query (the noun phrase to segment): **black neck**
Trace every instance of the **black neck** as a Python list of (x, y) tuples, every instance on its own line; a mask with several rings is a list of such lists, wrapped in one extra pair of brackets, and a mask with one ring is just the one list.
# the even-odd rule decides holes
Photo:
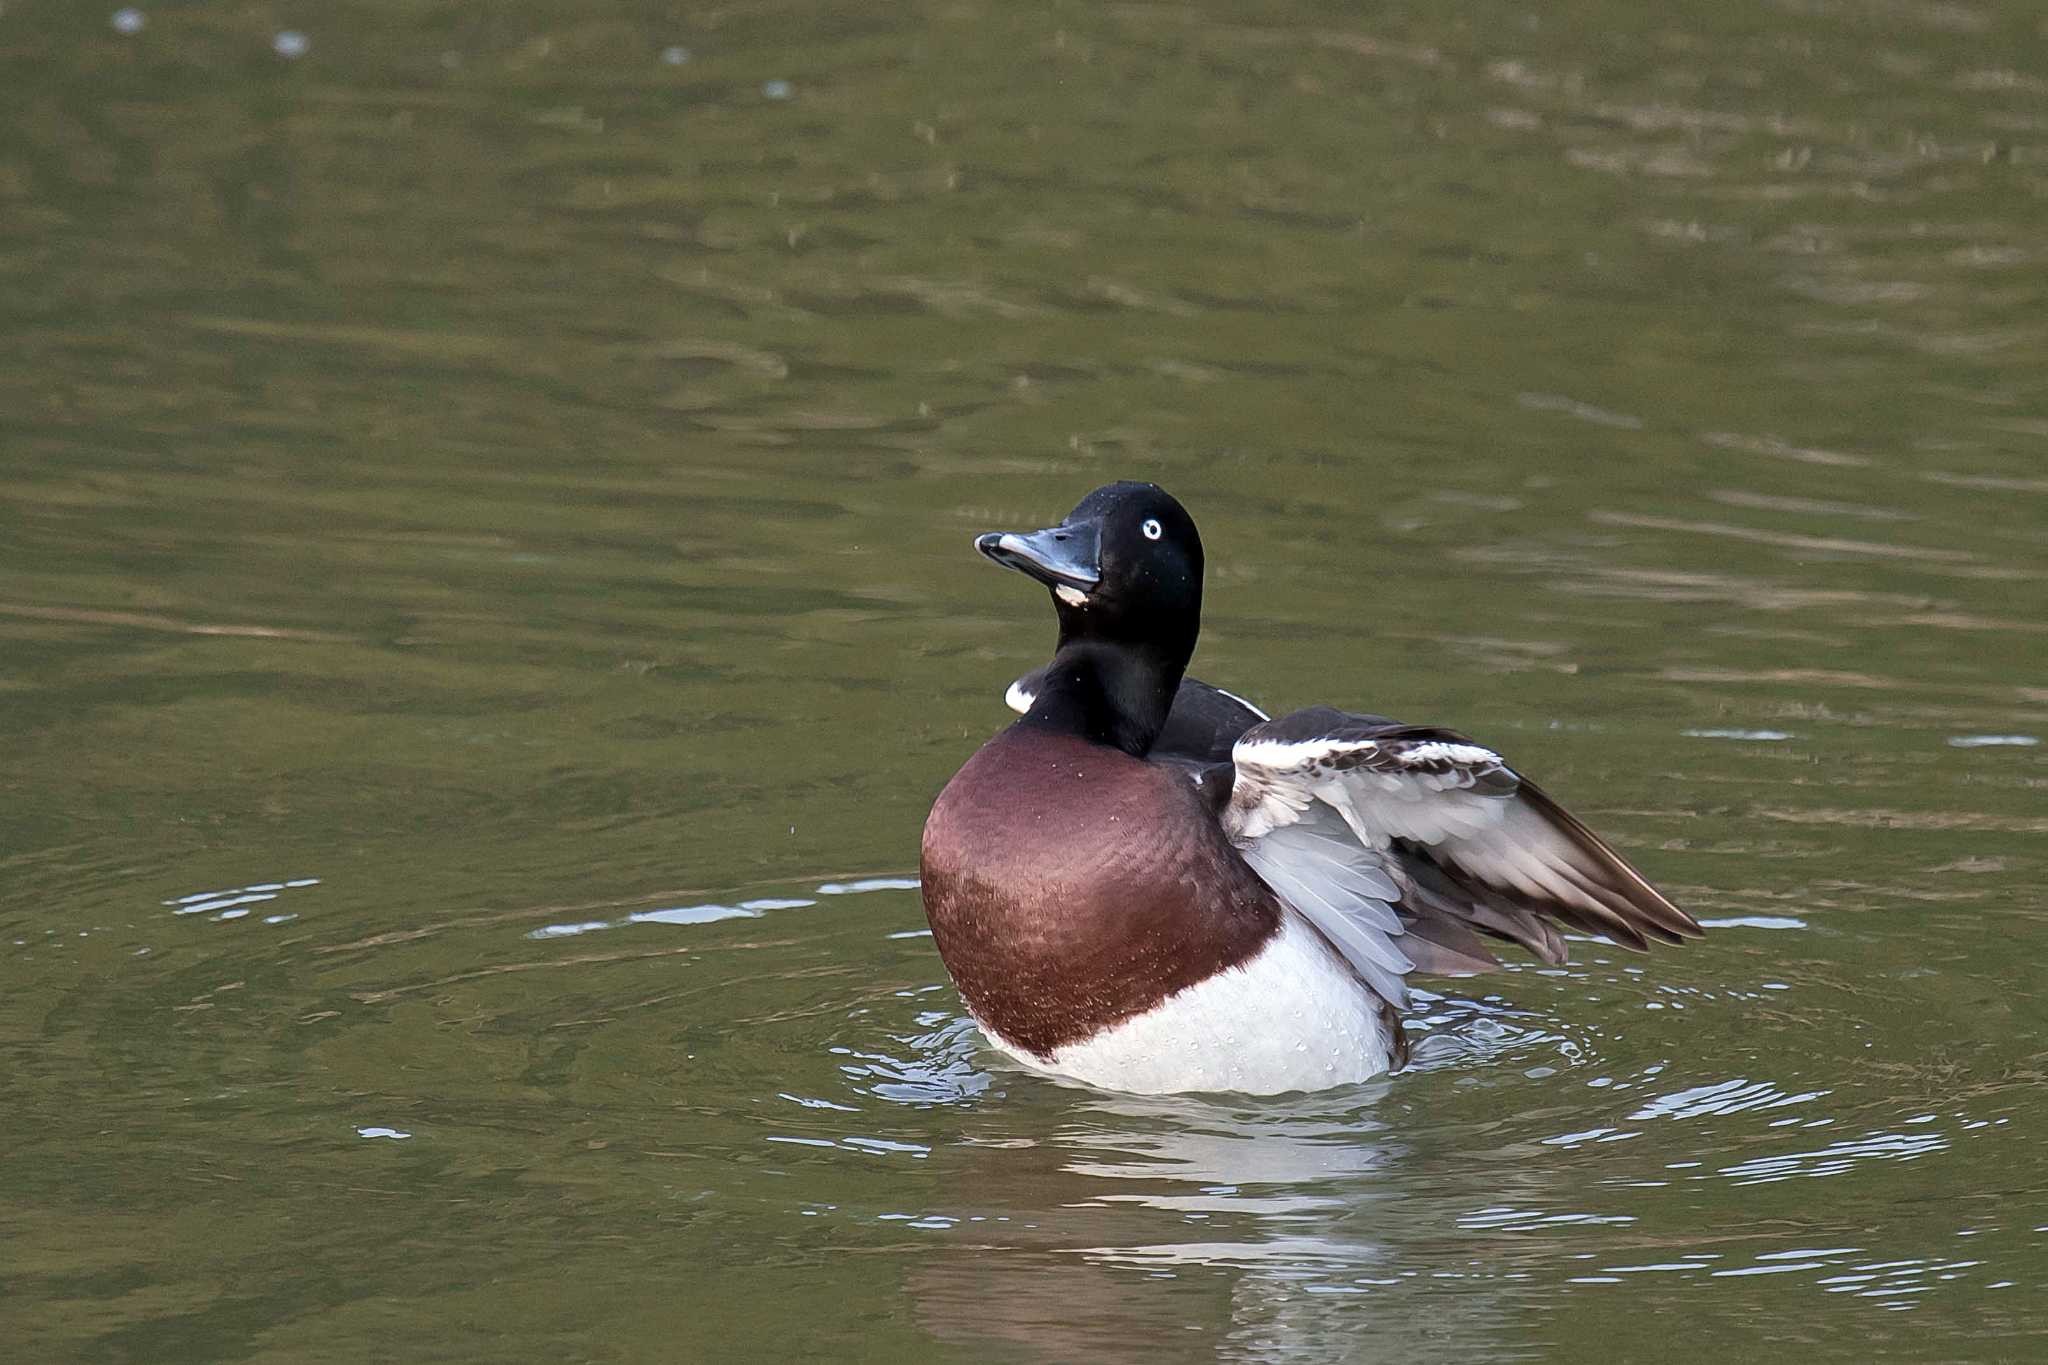
[(1042, 675), (1043, 683), (1023, 723), (1062, 730), (1143, 758), (1164, 727), (1186, 663), (1137, 646), (1091, 642), (1065, 642)]

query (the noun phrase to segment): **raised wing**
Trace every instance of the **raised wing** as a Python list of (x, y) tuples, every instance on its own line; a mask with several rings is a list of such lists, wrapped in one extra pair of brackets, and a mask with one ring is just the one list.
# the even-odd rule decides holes
[[(1313, 707), (1252, 728), (1233, 746), (1234, 786), (1221, 816), (1227, 833), (1264, 880), (1357, 960), (1331, 923), (1377, 921), (1370, 899), (1396, 908), (1400, 934), (1389, 942), (1421, 971), (1470, 972), (1498, 965), (1479, 935), (1515, 940), (1546, 961), (1563, 962), (1566, 948), (1552, 921), (1634, 948), (1700, 936), (1700, 928), (1596, 835), (1490, 750), (1456, 733)], [(1375, 865), (1399, 892), (1393, 898), (1348, 894), (1299, 851), (1298, 829), (1327, 842), (1334, 831)]]

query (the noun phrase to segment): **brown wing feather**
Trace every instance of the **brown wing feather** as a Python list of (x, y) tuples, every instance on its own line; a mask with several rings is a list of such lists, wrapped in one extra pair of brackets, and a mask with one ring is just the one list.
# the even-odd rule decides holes
[(1695, 919), (1670, 901), (1598, 835), (1531, 781), (1522, 780), (1519, 796), (1538, 810), (1549, 823), (1565, 835), (1584, 860), (1568, 868), (1583, 887), (1599, 895), (1638, 935), (1676, 945), (1705, 933)]

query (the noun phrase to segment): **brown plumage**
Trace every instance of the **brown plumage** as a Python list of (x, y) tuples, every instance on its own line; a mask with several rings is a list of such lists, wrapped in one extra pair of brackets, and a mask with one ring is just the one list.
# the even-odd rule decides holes
[(925, 828), (922, 851), (922, 891), (937, 947), (971, 1011), (984, 1026), (1039, 1057), (1149, 1009), (1175, 992), (1253, 956), (1277, 930), (1282, 910), (1273, 894), (1232, 850), (1196, 788), (1180, 771), (1048, 729), (1019, 724), (983, 745), (940, 794)]

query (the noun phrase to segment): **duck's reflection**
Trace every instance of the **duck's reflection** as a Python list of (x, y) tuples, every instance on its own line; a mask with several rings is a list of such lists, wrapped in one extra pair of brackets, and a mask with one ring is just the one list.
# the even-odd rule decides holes
[(989, 1238), (963, 1237), (912, 1274), (910, 1286), (923, 1325), (948, 1343), (998, 1344), (1023, 1359), (1127, 1361), (1200, 1358), (1356, 1359), (1370, 1334), (1373, 1354), (1486, 1346), (1489, 1358), (1501, 1358), (1504, 1285), (1477, 1274), (1455, 1294), (1414, 1292), (1433, 1282), (1412, 1269), (1421, 1243), (1452, 1228), (1473, 1192), (1464, 1184), (1433, 1196), (1396, 1175), (1408, 1155), (1375, 1113), (1387, 1094), (1386, 1083), (1290, 1100), (1122, 1097), (1000, 1075), (1014, 1104), (1055, 1113), (1016, 1127), (1050, 1137), (993, 1139), (1003, 1150), (975, 1168), (973, 1205), (987, 1212)]

